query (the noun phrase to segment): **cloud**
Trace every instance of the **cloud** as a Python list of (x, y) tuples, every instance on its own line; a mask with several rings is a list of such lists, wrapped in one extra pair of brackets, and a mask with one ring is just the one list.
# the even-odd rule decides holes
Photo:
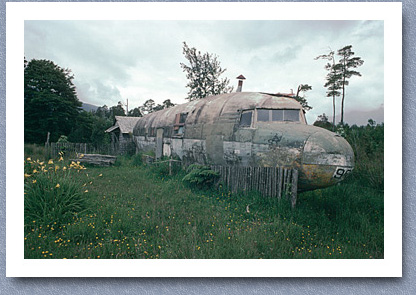
[(360, 70), (362, 77), (353, 78), (347, 92), (348, 108), (359, 105), (369, 109), (382, 103), (384, 99), (384, 49), (383, 36), (384, 26), (382, 21), (239, 21), (25, 21), (25, 54), (27, 59), (36, 58), (43, 58), (51, 60), (62, 67), (71, 69), (75, 76), (74, 81), (81, 100), (99, 105), (116, 105), (118, 101), (129, 99), (129, 104), (138, 106), (151, 97), (159, 104), (167, 98), (176, 103), (183, 103), (187, 94), (186, 77), (179, 64), (186, 61), (182, 53), (182, 45), (185, 40), (190, 47), (195, 47), (202, 52), (208, 52), (217, 55), (222, 67), (227, 69), (223, 76), (229, 78), (232, 85), (236, 86), (236, 77), (242, 73), (247, 79), (244, 83), (243, 91), (275, 92), (289, 92), (300, 84), (309, 84), (313, 89), (305, 94), (313, 109), (307, 115), (309, 121), (314, 121), (320, 113), (332, 114), (332, 100), (326, 97), (324, 60), (313, 60), (318, 55), (327, 53), (330, 46), (334, 51), (348, 44), (353, 44), (353, 51), (365, 61)]

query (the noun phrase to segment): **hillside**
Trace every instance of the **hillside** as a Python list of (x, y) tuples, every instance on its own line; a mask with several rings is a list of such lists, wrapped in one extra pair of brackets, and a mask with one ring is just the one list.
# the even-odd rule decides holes
[(98, 107), (99, 106), (97, 106), (90, 104), (82, 102), (82, 104), (81, 109), (82, 109), (88, 112), (92, 111), (96, 111)]

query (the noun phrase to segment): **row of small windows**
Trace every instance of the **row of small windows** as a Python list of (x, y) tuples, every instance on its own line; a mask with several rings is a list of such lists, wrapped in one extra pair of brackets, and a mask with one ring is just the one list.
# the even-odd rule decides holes
[[(300, 122), (300, 111), (297, 109), (256, 109), (257, 115), (257, 122), (285, 122), (283, 121)], [(178, 113), (175, 117), (175, 122), (173, 126), (173, 136), (181, 136), (184, 132), (185, 122), (187, 118), (188, 113)], [(244, 111), (241, 115), (239, 126), (243, 127), (249, 127), (252, 125), (254, 110), (250, 110), (248, 111)], [(156, 136), (156, 127), (149, 127), (148, 130), (147, 135), (152, 137)], [(139, 133), (144, 133), (143, 131)]]
[[(282, 122), (287, 121), (296, 122), (300, 121), (300, 113), (298, 109), (281, 109), (277, 110), (273, 109), (257, 109), (257, 122)], [(247, 127), (251, 126), (254, 110), (249, 110), (251, 111), (246, 111), (242, 113), (240, 121), (240, 126)]]

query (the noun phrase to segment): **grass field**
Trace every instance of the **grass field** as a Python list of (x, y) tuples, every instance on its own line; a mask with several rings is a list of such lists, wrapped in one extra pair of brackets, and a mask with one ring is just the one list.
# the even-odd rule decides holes
[[(25, 176), (25, 258), (108, 259), (151, 258), (155, 259), (216, 258), (243, 259), (330, 258), (345, 259), (358, 258), (362, 259), (383, 258), (384, 248), (383, 192), (369, 187), (359, 179), (352, 177), (340, 185), (329, 188), (299, 194), (296, 209), (291, 209), (287, 201), (260, 197), (256, 192), (247, 195), (231, 194), (224, 188), (217, 190), (206, 190), (190, 188), (181, 181), (184, 176), (183, 171), (169, 177), (159, 169), (135, 164), (135, 157), (121, 159), (116, 166), (106, 168), (92, 167), (77, 169), (77, 165), (70, 167), (70, 163), (56, 159), (50, 164), (44, 163), (45, 177), (40, 177), (41, 172), (32, 173), (36, 163), (33, 156)], [(80, 207), (67, 214), (64, 210), (55, 211), (65, 205), (50, 205), (56, 195), (65, 191), (76, 191), (66, 205), (73, 202)], [(38, 196), (36, 203), (41, 205), (42, 214), (30, 214), (29, 201), (30, 196)], [(44, 194), (36, 193), (37, 184), (50, 194), (49, 202)]]

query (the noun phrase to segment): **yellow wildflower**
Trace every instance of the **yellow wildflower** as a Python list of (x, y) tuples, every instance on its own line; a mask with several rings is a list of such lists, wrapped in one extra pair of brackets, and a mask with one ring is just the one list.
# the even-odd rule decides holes
[(60, 167), (57, 165), (55, 165), (55, 173), (58, 169), (59, 170)]
[(51, 158), (48, 162), (48, 164), (53, 164), (53, 160)]
[(97, 175), (100, 177), (103, 175), (101, 174)]
[(32, 175), (28, 174), (25, 173), (24, 176), (26, 178), (30, 177)]
[(62, 156), (61, 156), (58, 161), (63, 161), (64, 160)]
[(89, 192), (87, 191), (89, 190), (85, 190), (85, 193)]
[(34, 184), (38, 181), (36, 179), (31, 182)]
[(28, 156), (27, 161), (31, 161), (31, 158), (29, 157)]
[(35, 168), (33, 171), (34, 174), (38, 172)]
[(63, 168), (63, 170), (64, 172), (67, 168), (65, 165)]
[(59, 188), (60, 186), (59, 182), (55, 187), (55, 188)]

